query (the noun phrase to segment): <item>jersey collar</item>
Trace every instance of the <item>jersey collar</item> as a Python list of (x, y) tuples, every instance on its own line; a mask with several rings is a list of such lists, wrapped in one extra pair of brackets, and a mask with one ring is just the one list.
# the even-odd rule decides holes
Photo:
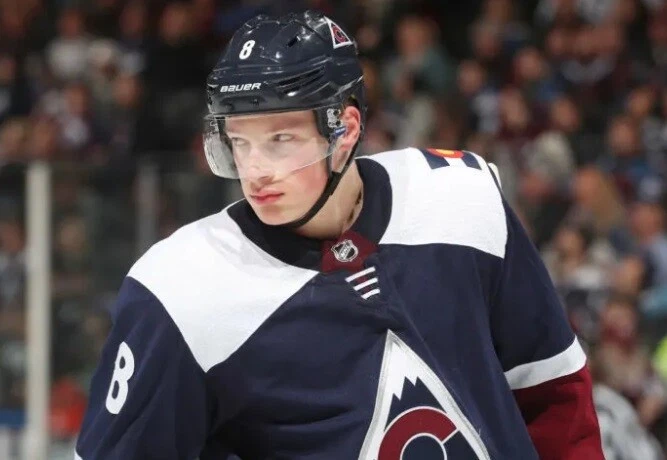
[(366, 158), (360, 158), (356, 161), (364, 186), (363, 207), (357, 219), (351, 228), (335, 241), (325, 241), (304, 237), (282, 227), (267, 226), (260, 221), (246, 200), (242, 200), (227, 209), (228, 214), (239, 226), (244, 235), (265, 252), (287, 264), (317, 271), (329, 271), (336, 268), (344, 268), (348, 266), (344, 263), (339, 266), (329, 263), (331, 248), (344, 241), (350, 240), (361, 249), (358, 260), (349, 266), (351, 268), (363, 262), (368, 253), (374, 251), (385, 232), (390, 220), (392, 207), (392, 191), (389, 177), (385, 169), (376, 161)]

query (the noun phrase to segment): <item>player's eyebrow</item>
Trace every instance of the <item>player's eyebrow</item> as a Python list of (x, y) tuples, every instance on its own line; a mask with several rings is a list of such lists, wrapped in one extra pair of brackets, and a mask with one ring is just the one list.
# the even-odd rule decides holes
[(299, 127), (305, 124), (305, 120), (299, 117), (285, 117), (287, 118), (282, 118), (272, 123), (267, 131), (271, 133), (287, 129), (291, 129)]
[[(284, 130), (297, 128), (305, 125), (307, 121), (300, 117), (296, 117), (286, 116), (275, 120), (270, 123), (264, 133), (270, 134), (282, 131)], [(227, 127), (225, 131), (228, 135), (232, 134), (239, 135), (245, 134), (240, 130), (236, 130), (232, 128)]]

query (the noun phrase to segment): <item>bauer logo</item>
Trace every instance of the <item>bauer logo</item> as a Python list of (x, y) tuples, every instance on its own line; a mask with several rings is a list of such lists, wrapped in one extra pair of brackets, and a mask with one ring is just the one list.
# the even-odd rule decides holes
[(354, 260), (358, 255), (359, 251), (352, 241), (348, 239), (334, 245), (331, 249), (336, 259), (340, 262), (350, 262)]
[(222, 85), (220, 88), (220, 92), (223, 93), (239, 92), (244, 91), (256, 90), (261, 88), (261, 83), (246, 83), (248, 84), (228, 85)]
[(344, 31), (334, 22), (327, 18), (327, 22), (329, 26), (332, 38), (333, 49), (335, 49), (343, 46), (352, 45), (353, 43)]

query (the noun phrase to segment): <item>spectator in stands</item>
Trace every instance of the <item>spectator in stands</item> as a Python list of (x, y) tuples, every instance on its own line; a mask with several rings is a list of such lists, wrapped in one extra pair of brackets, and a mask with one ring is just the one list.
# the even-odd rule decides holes
[(608, 285), (609, 272), (612, 260), (605, 260), (595, 248), (596, 240), (594, 232), (589, 228), (583, 225), (569, 224), (560, 228), (556, 234), (552, 244), (543, 254), (544, 260), (556, 288), (561, 296), (568, 316), (575, 331), (582, 340), (589, 344), (595, 343), (598, 333), (598, 320), (604, 296), (610, 286)]
[(534, 231), (533, 238), (536, 245), (541, 246), (550, 239), (567, 212), (570, 204), (569, 187), (571, 177), (574, 172), (574, 164), (573, 153), (565, 137), (557, 132), (545, 132), (537, 137), (527, 148), (524, 170), (520, 174), (518, 180), (519, 201)]
[(612, 284), (614, 291), (618, 294), (629, 298), (636, 299), (640, 297), (646, 286), (647, 270), (644, 259), (638, 256), (633, 254), (621, 258), (612, 273)]
[(0, 51), (0, 124), (11, 117), (28, 115), (31, 101), (29, 91), (26, 80), (20, 73), (19, 63), (14, 55)]
[(0, 163), (14, 160), (19, 160), (23, 157), (25, 145), (28, 135), (29, 126), (27, 119), (14, 118), (5, 123), (0, 126)]
[(525, 45), (530, 37), (530, 31), (526, 24), (517, 19), (518, 4), (510, 0), (485, 0), (481, 8), (480, 18), (480, 22), (489, 24), (493, 24), (498, 27), (503, 51), (511, 56), (518, 49)]
[(646, 156), (639, 129), (636, 122), (629, 115), (618, 115), (611, 120), (607, 133), (607, 145), (608, 153), (601, 161), (602, 167), (612, 175), (617, 186), (625, 200), (631, 200), (638, 196), (640, 184), (645, 180), (656, 174), (652, 169)]
[(625, 297), (612, 297), (607, 302), (601, 314), (600, 327), (600, 338), (593, 355), (592, 366), (599, 381), (626, 397), (637, 410), (639, 419), (642, 425), (650, 429), (663, 414), (667, 400), (667, 394), (664, 383), (651, 364), (650, 356), (641, 342), (639, 327), (640, 315), (633, 300)]
[(60, 127), (58, 123), (54, 118), (45, 115), (33, 117), (30, 133), (25, 149), (26, 156), (30, 159), (51, 160), (56, 161), (66, 157), (62, 152), (60, 141)]
[(564, 27), (553, 27), (546, 33), (544, 47), (546, 57), (550, 65), (552, 70), (558, 77), (562, 79), (562, 68), (565, 62), (574, 55), (574, 44), (576, 36), (576, 29)]
[(512, 67), (512, 80), (515, 86), (519, 88), (530, 106), (533, 114), (544, 119), (548, 111), (549, 104), (557, 97), (561, 95), (564, 89), (558, 80), (554, 76), (543, 55), (536, 47), (529, 46), (519, 50), (514, 57)]
[(139, 74), (145, 69), (146, 61), (146, 55), (148, 44), (148, 11), (146, 3), (135, 0), (126, 3), (122, 11), (119, 21), (119, 32), (117, 38), (121, 53), (120, 62), (120, 68), (122, 73)]
[(517, 204), (519, 197), (519, 178), (524, 172), (532, 143), (542, 131), (544, 127), (533, 115), (523, 95), (517, 88), (507, 87), (500, 94), (499, 102), (500, 128), (497, 134), (493, 154), (493, 161), (497, 162), (500, 171), (501, 181), (504, 185), (504, 191), (510, 203)]
[(0, 49), (7, 51), (12, 54), (17, 55), (23, 54), (26, 50), (27, 45), (26, 40), (28, 33), (28, 26), (27, 19), (20, 2), (3, 2), (0, 6)]
[(479, 62), (487, 71), (491, 80), (496, 84), (500, 84), (506, 80), (507, 74), (507, 70), (509, 66), (503, 53), (503, 27), (492, 21), (488, 21), (480, 20), (471, 27), (471, 34), (472, 52), (473, 58)]
[(90, 38), (86, 30), (85, 17), (81, 10), (72, 8), (63, 10), (58, 19), (58, 35), (50, 44), (46, 52), (47, 61), (52, 74), (59, 82), (70, 82), (83, 79), (86, 73), (88, 60), (88, 54), (90, 43)]
[(648, 37), (650, 41), (649, 60), (653, 75), (656, 82), (664, 87), (667, 82), (667, 5), (663, 4), (663, 6), (654, 14), (649, 17)]
[(664, 456), (659, 442), (641, 423), (633, 407), (626, 398), (602, 383), (597, 383), (593, 389), (593, 397), (599, 421), (604, 455), (606, 460), (663, 460)]
[(410, 15), (401, 19), (396, 28), (397, 56), (388, 63), (383, 71), (384, 83), (397, 112), (402, 115), (402, 122), (398, 127), (396, 142), (397, 146), (422, 145), (426, 142), (432, 130), (435, 116), (431, 98), (444, 96), (452, 84), (454, 77), (454, 68), (448, 56), (438, 43), (438, 29), (436, 24), (427, 17), (419, 15)]
[(572, 191), (573, 205), (566, 217), (567, 221), (572, 222), (586, 223), (591, 226), (597, 237), (609, 242), (617, 254), (625, 254), (631, 250), (631, 240), (626, 227), (627, 211), (619, 193), (610, 177), (598, 168), (590, 166), (579, 169), (574, 177)]
[(489, 79), (488, 72), (478, 61), (470, 59), (460, 63), (458, 68), (456, 93), (465, 103), (471, 115), (467, 123), (471, 129), (477, 132), (488, 134), (496, 134), (500, 127), (499, 104), (499, 96), (497, 88)]
[(58, 115), (58, 122), (60, 126), (61, 144), (65, 150), (71, 154), (71, 159), (85, 158), (93, 162), (100, 162), (102, 153), (100, 143), (102, 139), (101, 131), (91, 104), (91, 98), (89, 89), (84, 83), (71, 83), (64, 89), (63, 100), (63, 109)]
[(204, 103), (200, 96), (200, 86), (207, 72), (205, 51), (197, 38), (193, 28), (191, 7), (187, 3), (172, 1), (166, 5), (160, 17), (157, 41), (148, 51), (144, 76), (147, 112), (143, 116), (139, 141), (142, 148), (148, 151), (164, 151), (163, 163), (172, 165), (180, 160), (173, 152), (186, 148), (193, 133), (200, 129), (200, 117)]
[(107, 147), (109, 151), (109, 160), (113, 162), (123, 162), (127, 163), (135, 152), (138, 125), (141, 114), (141, 109), (143, 90), (140, 79), (136, 76), (129, 74), (119, 74), (113, 82), (112, 102), (109, 120), (104, 127), (106, 131)]
[(540, 0), (535, 11), (537, 22), (545, 26), (551, 26), (569, 28), (578, 26), (582, 20), (579, 8), (579, 2), (576, 0)]
[(572, 152), (574, 161), (577, 167), (592, 163), (597, 160), (602, 153), (604, 145), (602, 135), (585, 124), (580, 110), (578, 105), (572, 97), (566, 95), (562, 95), (553, 101), (550, 108), (550, 125), (551, 131), (557, 133), (565, 138)]
[(667, 236), (665, 232), (665, 212), (661, 202), (655, 197), (646, 197), (639, 200), (632, 206), (630, 216), (630, 228), (648, 268), (649, 277), (648, 282), (648, 287), (661, 286), (667, 286)]

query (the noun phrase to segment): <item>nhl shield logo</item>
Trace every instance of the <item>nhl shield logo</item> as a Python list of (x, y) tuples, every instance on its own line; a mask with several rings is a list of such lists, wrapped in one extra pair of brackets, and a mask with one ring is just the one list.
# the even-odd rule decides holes
[(388, 331), (374, 413), (359, 456), (359, 460), (434, 460), (468, 459), (489, 460), (490, 456), (481, 438), (440, 379), (418, 355), (393, 332)]
[(354, 244), (351, 240), (347, 239), (338, 243), (331, 248), (335, 258), (340, 262), (351, 262), (358, 256), (359, 252), (358, 248)]

